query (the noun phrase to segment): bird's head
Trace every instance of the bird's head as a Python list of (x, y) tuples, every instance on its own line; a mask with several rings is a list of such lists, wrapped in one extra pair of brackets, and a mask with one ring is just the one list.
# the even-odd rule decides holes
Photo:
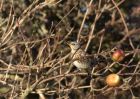
[(78, 42), (74, 41), (72, 42), (71, 42), (66, 43), (70, 46), (71, 50), (75, 51), (79, 49), (80, 48), (80, 44)]

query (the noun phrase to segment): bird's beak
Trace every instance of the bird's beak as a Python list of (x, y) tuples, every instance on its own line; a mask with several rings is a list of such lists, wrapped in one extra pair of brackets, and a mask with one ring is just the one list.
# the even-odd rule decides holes
[(70, 42), (68, 41), (66, 41), (66, 44), (70, 46)]

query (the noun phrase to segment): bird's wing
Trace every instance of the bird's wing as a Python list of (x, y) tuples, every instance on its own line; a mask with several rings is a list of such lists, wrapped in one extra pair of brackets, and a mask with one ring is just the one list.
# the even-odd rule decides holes
[(87, 56), (89, 55), (84, 51), (80, 49), (75, 53), (75, 54), (73, 58), (73, 59), (78, 60), (82, 62), (89, 61), (91, 59)]

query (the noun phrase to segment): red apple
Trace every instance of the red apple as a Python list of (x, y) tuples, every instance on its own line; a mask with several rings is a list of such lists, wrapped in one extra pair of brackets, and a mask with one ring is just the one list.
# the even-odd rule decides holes
[(125, 56), (124, 51), (120, 49), (118, 49), (113, 53), (112, 58), (114, 61), (119, 62), (123, 60)]

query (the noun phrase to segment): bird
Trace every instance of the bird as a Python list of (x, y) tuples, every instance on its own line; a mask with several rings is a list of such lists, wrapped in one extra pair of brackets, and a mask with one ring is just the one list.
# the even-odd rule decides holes
[(66, 43), (70, 46), (71, 50), (71, 57), (73, 61), (72, 61), (74, 66), (75, 66), (81, 71), (82, 70), (86, 70), (88, 73), (89, 74), (92, 69), (91, 68), (92, 63), (90, 58), (89, 58), (87, 53), (82, 49), (81, 50), (81, 46), (80, 43), (76, 41), (74, 41)]

